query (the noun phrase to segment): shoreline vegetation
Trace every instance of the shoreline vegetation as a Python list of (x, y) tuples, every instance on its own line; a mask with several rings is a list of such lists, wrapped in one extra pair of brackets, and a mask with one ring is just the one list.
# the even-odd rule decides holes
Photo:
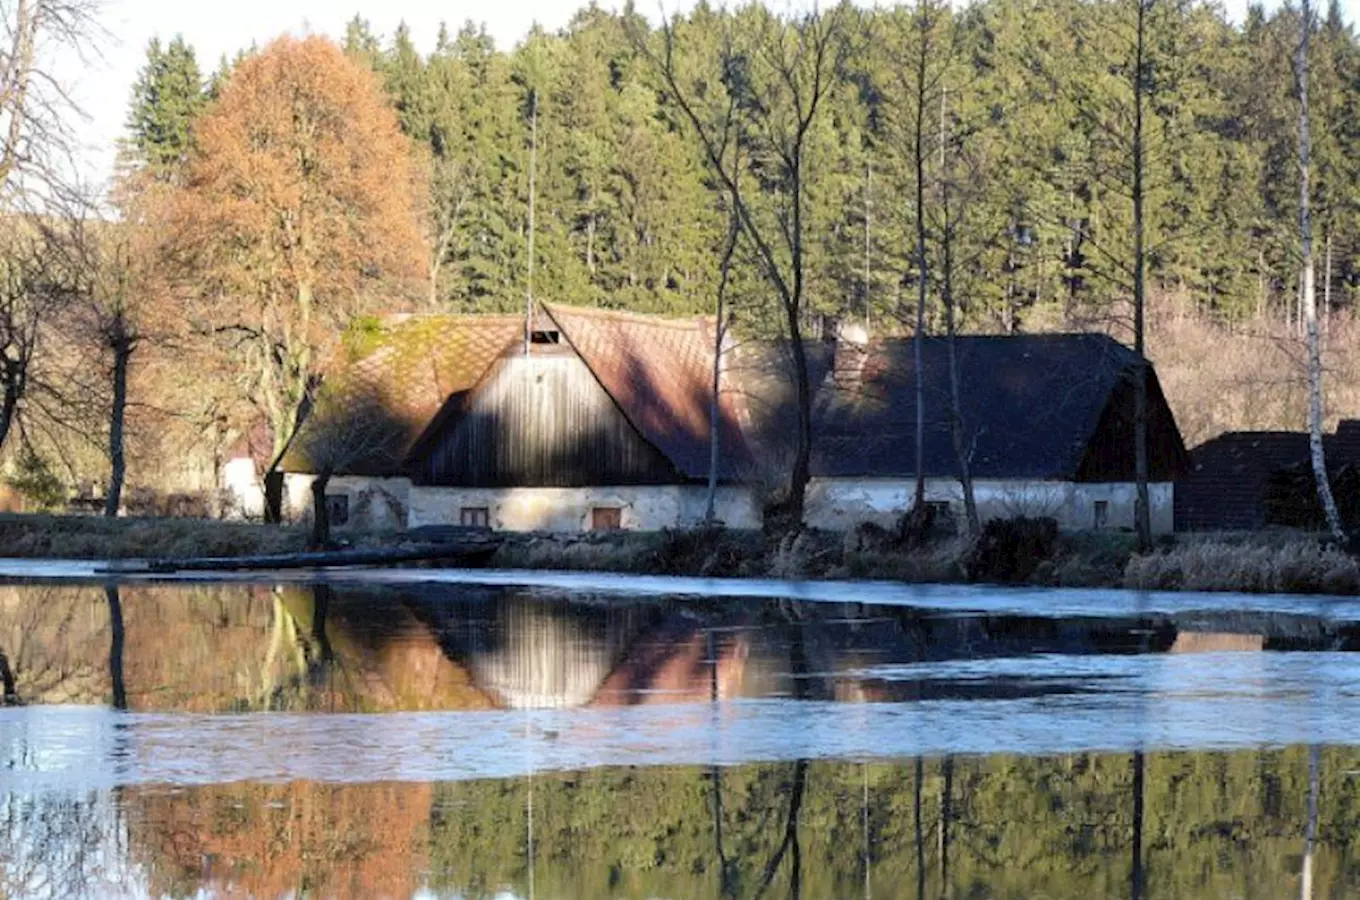
[[(881, 532), (863, 528), (844, 534), (811, 530), (782, 536), (754, 531), (703, 529), (651, 532), (613, 532), (577, 535), (507, 534), (485, 565), (490, 568), (589, 571), (714, 577), (899, 581), (905, 583), (988, 583), (1048, 587), (1360, 595), (1360, 560), (1316, 534), (1281, 529), (1252, 534), (1184, 535), (1165, 538), (1152, 553), (1137, 555), (1135, 535), (1122, 532), (1061, 533), (1015, 527), (1014, 522), (990, 526), (979, 539), (945, 535), (908, 550), (883, 540)], [(0, 514), (0, 556), (33, 559), (178, 559), (300, 553), (307, 549), (309, 530), (305, 525), (271, 525), (196, 519)], [(351, 535), (345, 549), (389, 549), (417, 543), (413, 535), (389, 532)]]

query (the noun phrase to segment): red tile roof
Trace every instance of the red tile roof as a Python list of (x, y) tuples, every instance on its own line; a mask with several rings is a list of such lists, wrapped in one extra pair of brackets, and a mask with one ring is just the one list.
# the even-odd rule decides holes
[[(402, 459), (451, 396), (476, 386), (493, 361), (522, 339), (524, 318), (516, 316), (403, 315), (384, 318), (377, 329), (359, 334), (329, 365), (324, 390), (331, 397), (343, 396), (345, 404), (357, 409), (381, 408), (399, 432), (392, 440)], [(283, 466), (289, 471), (309, 471), (314, 468), (301, 452), (289, 452)], [(387, 469), (388, 464), (357, 464), (346, 468), (356, 474), (378, 474), (372, 468)]]
[[(713, 318), (665, 319), (644, 315), (544, 304), (561, 331), (637, 431), (664, 454), (686, 477), (705, 478), (709, 469), (710, 408), (714, 337)], [(735, 390), (720, 392), (720, 475), (730, 479), (746, 473), (752, 461), (740, 428)]]
[[(545, 304), (533, 327), (544, 331), (555, 325), (568, 348), (575, 351), (640, 435), (664, 454), (685, 478), (703, 479), (708, 473), (710, 404), (714, 334), (712, 318), (667, 319), (628, 313)], [(459, 395), (474, 390), (497, 359), (520, 348), (524, 333), (523, 316), (469, 316), (433, 314), (384, 318), (379, 329), (361, 334), (332, 366), (324, 390), (333, 397), (340, 393), (353, 408), (378, 407), (392, 418), (403, 458), (419, 452), (418, 441), (436, 419), (458, 414), (447, 406)], [(732, 479), (748, 471), (752, 462), (738, 422), (736, 392), (724, 391), (721, 400), (721, 476)], [(291, 453), (284, 467), (303, 472), (312, 468), (300, 453)], [(350, 468), (355, 474), (379, 474), (361, 465)]]

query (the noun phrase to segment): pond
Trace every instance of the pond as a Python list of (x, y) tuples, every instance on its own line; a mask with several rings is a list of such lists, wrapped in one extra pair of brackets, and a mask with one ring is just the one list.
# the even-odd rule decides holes
[(69, 579), (0, 584), (0, 897), (149, 896), (564, 898), (724, 898), (1347, 897), (1360, 889), (1360, 658), (1360, 613), (1351, 600), (676, 580), (418, 570), (224, 581), (99, 583), (79, 566), (16, 572)]

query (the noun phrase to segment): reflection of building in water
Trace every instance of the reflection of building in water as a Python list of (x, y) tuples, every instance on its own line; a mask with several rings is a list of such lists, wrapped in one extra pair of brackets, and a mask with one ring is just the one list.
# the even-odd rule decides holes
[(655, 702), (699, 702), (745, 695), (768, 695), (789, 687), (787, 644), (776, 636), (772, 639), (753, 621), (748, 608), (713, 614), (663, 600), (628, 601), (613, 597), (556, 597), (488, 590), (480, 603), (470, 591), (430, 590), (407, 599), (438, 632), (447, 654), (467, 667), (479, 687), (508, 708), (563, 708), (587, 705), (633, 705)]
[(1174, 653), (1239, 652), (1265, 650), (1266, 637), (1260, 634), (1213, 632), (1179, 631), (1169, 651)]
[(574, 606), (512, 599), (497, 606), (496, 615), (499, 643), (471, 655), (472, 670), (480, 684), (513, 710), (581, 706), (592, 698), (638, 630), (640, 615), (635, 608), (589, 608), (589, 616)]
[(435, 601), (424, 605), (436, 618), (442, 642), (451, 655), (466, 663), (478, 685), (507, 707), (515, 709), (572, 707), (583, 705), (592, 698), (656, 608), (645, 605), (609, 603), (573, 603), (524, 595), (502, 595), (487, 603)]

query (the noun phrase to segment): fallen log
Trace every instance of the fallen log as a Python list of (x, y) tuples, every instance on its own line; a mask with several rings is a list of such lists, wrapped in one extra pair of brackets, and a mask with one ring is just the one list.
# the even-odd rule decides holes
[(100, 574), (167, 574), (192, 571), (233, 571), (366, 566), (429, 561), (457, 561), (463, 564), (475, 564), (485, 561), (499, 546), (500, 538), (487, 537), (442, 544), (429, 544), (399, 547), (224, 557), (199, 557), (175, 559), (157, 559), (112, 563), (95, 571)]

